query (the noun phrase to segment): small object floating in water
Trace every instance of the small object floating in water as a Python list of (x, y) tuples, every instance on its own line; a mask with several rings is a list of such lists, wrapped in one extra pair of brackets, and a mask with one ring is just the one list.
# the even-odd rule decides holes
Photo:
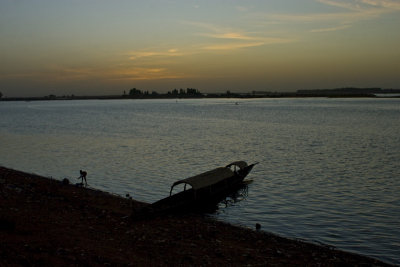
[(261, 224), (257, 223), (256, 224), (256, 229), (258, 232), (261, 228)]

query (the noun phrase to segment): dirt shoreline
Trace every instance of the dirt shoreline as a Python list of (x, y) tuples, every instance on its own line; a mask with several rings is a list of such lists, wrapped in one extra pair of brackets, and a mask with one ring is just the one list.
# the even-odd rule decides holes
[(118, 266), (208, 266), (306, 266), (391, 266), (380, 261), (360, 255), (340, 251), (332, 248), (284, 238), (269, 233), (238, 227), (199, 215), (166, 216), (148, 219), (132, 220), (129, 216), (136, 217), (132, 211), (148, 204), (113, 195), (105, 192), (64, 184), (60, 181), (1, 167), (0, 169), (0, 266), (65, 266), (76, 265), (97, 266), (101, 265)]

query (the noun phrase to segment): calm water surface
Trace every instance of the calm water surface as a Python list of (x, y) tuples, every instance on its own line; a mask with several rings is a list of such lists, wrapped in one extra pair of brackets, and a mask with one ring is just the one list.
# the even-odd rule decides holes
[(400, 263), (400, 99), (300, 99), (270, 99), (248, 100), (215, 99), (199, 100), (150, 100), (15, 102), (0, 102), (0, 165), (60, 179), (66, 177), (73, 180), (78, 177), (80, 168), (88, 171), (88, 182), (92, 187), (123, 195), (129, 193), (139, 201), (152, 202), (168, 195), (170, 186), (174, 181), (238, 160), (244, 160), (249, 163), (260, 162), (249, 176), (254, 182), (249, 185), (247, 198), (227, 208), (222, 207), (214, 216), (218, 219), (253, 228), (256, 222), (261, 224), (263, 230), (288, 237), (329, 244), (345, 250), (372, 256), (396, 264)]

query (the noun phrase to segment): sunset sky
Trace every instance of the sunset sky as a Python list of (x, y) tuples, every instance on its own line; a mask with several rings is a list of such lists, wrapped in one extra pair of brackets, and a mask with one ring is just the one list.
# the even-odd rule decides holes
[(333, 88), (349, 86), (360, 87), (400, 88), (400, 0), (176, 0), (34, 0), (0, 0), (0, 91), (6, 97), (21, 96), (68, 95), (97, 95), (120, 94), (134, 87), (144, 90), (161, 92), (190, 87), (205, 92), (293, 91), (298, 89)]

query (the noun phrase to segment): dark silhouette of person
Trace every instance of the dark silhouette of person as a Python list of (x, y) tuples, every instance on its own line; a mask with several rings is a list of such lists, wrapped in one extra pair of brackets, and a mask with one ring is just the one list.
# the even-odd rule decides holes
[(83, 180), (85, 180), (85, 184), (87, 187), (87, 179), (86, 181), (87, 172), (85, 171), (80, 170), (80, 177), (77, 179), (82, 179), (82, 182), (81, 182), (83, 186)]

